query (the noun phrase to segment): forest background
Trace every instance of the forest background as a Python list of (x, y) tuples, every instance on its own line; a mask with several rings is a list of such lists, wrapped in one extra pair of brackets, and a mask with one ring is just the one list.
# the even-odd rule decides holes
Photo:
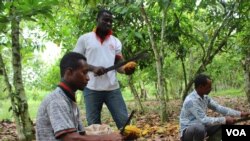
[[(166, 127), (173, 127), (175, 131), (171, 131), (175, 140), (178, 133), (178, 113), (182, 101), (193, 88), (192, 86), (195, 75), (202, 73), (210, 75), (213, 81), (213, 87), (212, 96), (222, 95), (221, 101), (226, 99), (230, 102), (234, 101), (236, 108), (245, 110), (250, 101), (250, 30), (250, 3), (246, 0), (127, 0), (0, 0), (0, 114), (0, 121), (7, 121), (14, 122), (16, 133), (16, 138), (20, 140), (34, 140), (34, 126), (37, 108), (42, 100), (50, 91), (54, 89), (60, 80), (59, 71), (59, 61), (63, 54), (73, 49), (79, 36), (94, 29), (98, 9), (105, 8), (113, 12), (114, 16), (113, 31), (123, 44), (123, 53), (125, 58), (129, 59), (142, 50), (149, 50), (147, 59), (138, 61), (136, 73), (130, 76), (118, 75), (122, 89), (123, 95), (128, 105), (129, 110), (136, 109), (137, 115), (134, 124), (148, 130), (143, 133), (146, 135), (153, 131), (162, 135), (171, 129)], [(146, 124), (150, 119), (145, 115), (151, 115), (153, 119), (157, 117), (157, 127)], [(84, 115), (84, 106), (80, 91), (77, 95), (79, 104)], [(105, 123), (114, 125), (109, 114), (104, 112)], [(171, 121), (175, 121), (172, 125), (165, 125)], [(245, 106), (238, 104), (243, 101)], [(145, 122), (138, 122), (139, 118)]]

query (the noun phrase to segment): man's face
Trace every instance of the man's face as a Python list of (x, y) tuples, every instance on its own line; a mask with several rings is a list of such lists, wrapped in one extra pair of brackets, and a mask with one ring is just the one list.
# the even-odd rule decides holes
[(107, 31), (112, 29), (112, 24), (113, 20), (112, 15), (106, 12), (102, 13), (102, 14), (99, 18), (97, 22), (98, 22), (98, 27), (103, 30), (106, 31)]
[(203, 93), (207, 95), (211, 92), (212, 88), (212, 81), (208, 79), (207, 82), (207, 84), (203, 86), (202, 85), (202, 89)]
[(70, 82), (74, 83), (74, 86), (78, 89), (82, 90), (87, 84), (89, 80), (88, 72), (89, 68), (88, 70), (88, 63), (87, 65), (86, 61), (82, 60), (79, 60), (79, 64), (80, 64), (78, 68), (72, 72), (71, 80), (73, 80)]

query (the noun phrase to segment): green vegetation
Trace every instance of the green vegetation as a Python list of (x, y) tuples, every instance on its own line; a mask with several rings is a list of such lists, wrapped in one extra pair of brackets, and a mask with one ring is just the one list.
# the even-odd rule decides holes
[[(35, 91), (28, 91), (27, 94), (29, 107), (29, 111), (31, 119), (35, 120), (37, 111), (40, 104), (42, 100), (49, 92), (50, 91), (41, 91), (37, 90)], [(215, 96), (224, 97), (222, 96), (229, 97), (240, 97), (245, 96), (244, 91), (241, 89), (227, 89), (229, 90), (212, 91), (210, 95), (211, 96)], [(3, 120), (13, 120), (12, 118), (12, 114), (9, 110), (10, 106), (10, 102), (8, 100), (0, 101), (0, 121)], [(133, 96), (128, 88), (123, 91), (123, 95), (124, 97), (126, 102), (134, 102), (133, 97)], [(77, 93), (77, 99), (79, 104), (79, 108), (83, 110), (83, 114), (84, 112), (84, 104), (83, 106), (80, 102), (82, 94), (79, 90)], [(111, 118), (108, 111), (106, 107), (104, 107), (103, 115), (107, 115), (103, 117), (107, 117)], [(155, 100), (156, 100), (154, 94), (153, 96), (151, 92), (148, 99)], [(105, 122), (107, 120), (106, 118)]]
[(212, 91), (210, 95), (211, 96), (222, 96), (231, 97), (229, 96), (234, 97), (241, 97), (246, 96), (244, 91), (241, 87), (240, 89), (232, 88), (234, 89), (229, 89), (217, 91), (216, 92)]

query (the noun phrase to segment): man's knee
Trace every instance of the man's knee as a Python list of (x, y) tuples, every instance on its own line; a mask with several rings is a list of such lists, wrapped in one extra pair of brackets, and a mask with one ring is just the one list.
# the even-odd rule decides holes
[(205, 129), (204, 125), (200, 124), (196, 124), (194, 125), (190, 125), (192, 126), (188, 127), (184, 133), (183, 141), (194, 141), (192, 140), (202, 141), (205, 137), (206, 133), (206, 129)]
[(205, 134), (206, 132), (205, 126), (200, 124), (198, 124), (192, 127), (195, 129), (193, 129), (196, 134)]

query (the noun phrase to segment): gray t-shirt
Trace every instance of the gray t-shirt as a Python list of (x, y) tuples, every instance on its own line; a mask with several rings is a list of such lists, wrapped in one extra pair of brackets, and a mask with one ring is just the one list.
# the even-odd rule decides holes
[(80, 132), (84, 131), (84, 129), (80, 120), (79, 110), (75, 102), (68, 98), (61, 88), (57, 87), (55, 90), (44, 99), (40, 106), (37, 114), (36, 125), (36, 140), (39, 141), (59, 141), (58, 137), (66, 133), (73, 132)]

